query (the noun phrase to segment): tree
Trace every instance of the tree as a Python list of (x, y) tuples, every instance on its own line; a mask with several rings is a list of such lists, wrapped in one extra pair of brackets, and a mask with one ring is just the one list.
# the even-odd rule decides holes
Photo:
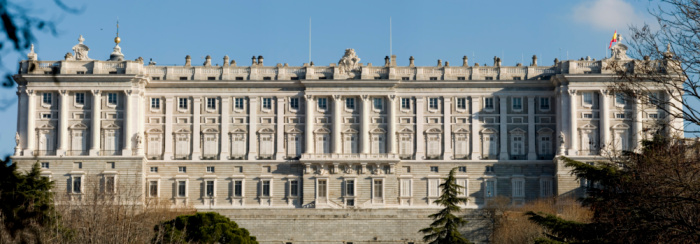
[(627, 152), (622, 157), (595, 165), (591, 165), (566, 158), (562, 158), (578, 179), (592, 182), (582, 203), (593, 211), (592, 223), (581, 223), (563, 220), (557, 216), (531, 212), (527, 213), (532, 221), (546, 228), (549, 241), (579, 243), (700, 243), (700, 198), (700, 144), (668, 139), (659, 134), (651, 141), (643, 141), (644, 148), (639, 153)]
[(429, 227), (419, 230), (425, 234), (423, 240), (432, 244), (453, 244), (472, 243), (460, 234), (459, 229), (468, 222), (455, 214), (460, 212), (461, 208), (458, 204), (467, 202), (467, 199), (458, 196), (464, 187), (457, 184), (454, 175), (457, 168), (453, 168), (450, 172), (444, 183), (438, 185), (442, 191), (440, 197), (433, 202), (445, 207), (437, 213), (430, 215), (434, 222)]
[(206, 213), (197, 213), (193, 215), (185, 215), (179, 216), (172, 220), (164, 222), (154, 228), (156, 233), (152, 241), (154, 243), (185, 243), (189, 242), (208, 243), (226, 243), (249, 244), (257, 244), (256, 237), (250, 236), (249, 231), (243, 228), (239, 228), (237, 224), (226, 217), (214, 212), (208, 212)]
[[(53, 201), (53, 194), (51, 191), (53, 184), (48, 178), (42, 177), (38, 163), (35, 163), (30, 171), (23, 174), (17, 171), (16, 164), (8, 164), (10, 157), (6, 157), (4, 161), (0, 159), (0, 219), (2, 222), (2, 228), (7, 231), (12, 239), (18, 238), (24, 242), (28, 238), (32, 238), (36, 239), (39, 235), (39, 227), (51, 226), (55, 220)], [(10, 240), (0, 241), (5, 242)]]

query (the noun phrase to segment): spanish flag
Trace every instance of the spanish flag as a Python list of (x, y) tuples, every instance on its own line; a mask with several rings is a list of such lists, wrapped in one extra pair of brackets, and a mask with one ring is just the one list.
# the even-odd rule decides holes
[(609, 50), (614, 42), (618, 42), (619, 41), (619, 37), (616, 30), (615, 29), (615, 33), (614, 33), (609, 45)]

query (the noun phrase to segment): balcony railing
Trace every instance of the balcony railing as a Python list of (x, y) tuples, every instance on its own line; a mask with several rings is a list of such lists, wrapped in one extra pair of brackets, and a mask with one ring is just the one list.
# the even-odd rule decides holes
[(152, 160), (161, 160), (163, 159), (163, 155), (161, 154), (155, 154), (151, 155), (146, 155), (147, 159)]
[(121, 151), (122, 150), (103, 150), (100, 152), (100, 156), (120, 156), (122, 154)]
[(175, 154), (174, 157), (174, 159), (179, 160), (185, 160), (190, 159), (190, 154)]
[(71, 151), (67, 151), (67, 155), (70, 156), (86, 156), (88, 155), (88, 151), (86, 150), (69, 150)]
[(56, 150), (36, 150), (33, 152), (34, 156), (55, 156), (56, 154)]
[(202, 159), (207, 160), (217, 160), (218, 158), (218, 153), (216, 154), (202, 154)]
[(313, 160), (322, 159), (399, 159), (398, 154), (389, 154), (385, 153), (377, 154), (364, 154), (357, 153), (353, 154), (303, 154), (300, 159), (309, 159)]

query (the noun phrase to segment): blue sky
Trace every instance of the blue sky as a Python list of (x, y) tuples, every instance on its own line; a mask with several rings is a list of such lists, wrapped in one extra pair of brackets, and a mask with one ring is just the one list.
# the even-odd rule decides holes
[[(615, 29), (624, 36), (630, 24), (654, 23), (647, 9), (657, 2), (620, 0), (495, 1), (447, 0), (430, 1), (394, 0), (364, 1), (230, 1), (97, 1), (81, 0), (65, 1), (68, 6), (83, 10), (74, 15), (61, 10), (51, 1), (15, 0), (20, 3), (31, 4), (39, 16), (54, 20), (58, 31), (58, 35), (38, 34), (35, 45), (39, 60), (60, 60), (76, 44), (79, 34), (84, 36), (86, 45), (90, 47), (89, 58), (107, 60), (114, 45), (117, 18), (119, 20), (122, 51), (127, 59), (142, 57), (147, 61), (151, 58), (160, 65), (183, 65), (185, 55), (191, 55), (193, 64), (203, 64), (205, 55), (211, 55), (214, 64), (221, 64), (224, 54), (236, 60), (239, 65), (249, 65), (251, 56), (264, 55), (266, 64), (287, 63), (292, 66), (299, 66), (309, 61), (309, 19), (311, 19), (311, 58), (317, 66), (337, 62), (346, 48), (354, 48), (363, 63), (383, 64), (385, 56), (389, 55), (389, 18), (392, 23), (392, 51), (397, 57), (398, 65), (407, 65), (409, 56), (414, 56), (416, 65), (435, 65), (438, 58), (456, 65), (461, 64), (461, 56), (468, 55), (470, 64), (479, 63), (492, 65), (494, 55), (501, 57), (505, 66), (522, 62), (527, 66), (533, 53), (539, 56), (539, 65), (551, 65), (554, 59), (576, 59), (587, 56), (598, 59), (602, 58)], [(12, 101), (16, 104), (0, 112), (0, 128), (0, 155), (13, 153), (17, 111), (15, 89), (0, 89), (0, 101)], [(26, 57), (26, 52), (20, 55), (4, 52), (3, 56), (7, 70), (16, 71), (16, 63), (11, 61)]]

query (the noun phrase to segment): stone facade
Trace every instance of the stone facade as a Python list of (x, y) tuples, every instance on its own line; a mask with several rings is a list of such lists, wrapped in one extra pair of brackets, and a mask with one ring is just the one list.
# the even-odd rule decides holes
[[(432, 202), (439, 196), (438, 186), (451, 168), (458, 167), (458, 183), (466, 187), (467, 208), (479, 208), (494, 196), (507, 196), (516, 204), (539, 198), (576, 193), (581, 186), (555, 156), (562, 155), (585, 161), (604, 160), (607, 152), (638, 149), (640, 139), (649, 135), (660, 122), (681, 123), (654, 107), (650, 107), (605, 90), (614, 74), (606, 68), (610, 62), (635, 63), (624, 55), (624, 44), (615, 45), (615, 57), (604, 60), (578, 60), (558, 61), (552, 66), (538, 66), (535, 56), (530, 66), (502, 66), (496, 57), (493, 66), (469, 65), (466, 55), (461, 66), (449, 66), (448, 62), (429, 67), (408, 66), (396, 66), (395, 56), (387, 57), (383, 66), (360, 63), (354, 50), (348, 49), (337, 65), (319, 66), (308, 64), (298, 67), (286, 65), (264, 66), (262, 56), (253, 57), (251, 66), (239, 66), (226, 55), (222, 66), (212, 66), (209, 55), (202, 66), (193, 66), (188, 55), (185, 66), (159, 66), (152, 62), (144, 66), (143, 59), (125, 61), (117, 44), (109, 61), (90, 60), (82, 36), (79, 44), (61, 61), (39, 61), (33, 49), (15, 77), (18, 84), (18, 142), (13, 159), (22, 169), (41, 161), (44, 174), (57, 182), (57, 189), (77, 200), (85, 193), (84, 186), (91, 182), (111, 192), (125, 192), (115, 188), (127, 186), (143, 200), (151, 198), (169, 199), (175, 204), (215, 210), (233, 216), (247, 215), (248, 219), (235, 219), (244, 226), (255, 225), (256, 219), (284, 219), (292, 224), (301, 208), (326, 209), (322, 211), (305, 210), (304, 215), (355, 215), (360, 209), (399, 218), (437, 208)], [(414, 231), (408, 237), (394, 229), (395, 233), (379, 238), (388, 242), (420, 239)], [(372, 241), (371, 237), (362, 235), (353, 241)], [(652, 95), (662, 98), (674, 95), (658, 92)], [(350, 241), (354, 239), (330, 238), (331, 242)], [(288, 237), (297, 240), (305, 234), (289, 229), (300, 235)], [(266, 233), (253, 227), (252, 233)]]

